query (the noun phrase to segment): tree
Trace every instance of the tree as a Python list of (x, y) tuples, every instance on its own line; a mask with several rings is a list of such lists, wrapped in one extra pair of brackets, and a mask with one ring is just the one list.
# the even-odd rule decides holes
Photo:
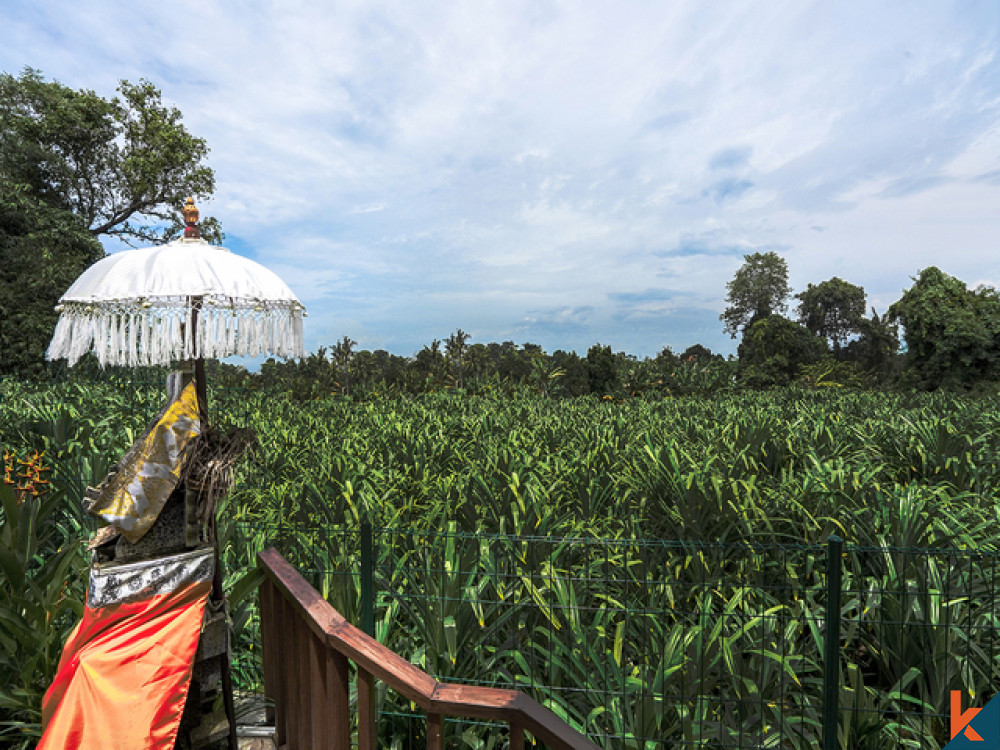
[(586, 358), (589, 376), (590, 392), (596, 394), (606, 395), (614, 392), (618, 384), (618, 374), (616, 366), (616, 359), (610, 346), (603, 346), (599, 343), (595, 343), (588, 351)]
[(699, 343), (697, 343), (688, 347), (680, 356), (680, 361), (688, 361), (690, 360), (702, 362), (712, 361), (718, 359), (722, 359), (721, 355), (716, 355), (707, 347)]
[(341, 391), (346, 395), (350, 395), (351, 369), (355, 354), (354, 352), (357, 342), (345, 335), (335, 346), (331, 354), (331, 360), (340, 382)]
[(385, 350), (379, 349), (373, 352), (368, 350), (363, 350), (354, 355), (351, 366), (354, 377), (355, 390), (359, 385), (367, 392), (398, 393), (406, 384), (406, 370), (408, 363), (405, 357), (391, 354)]
[[(24, 186), (37, 200), (69, 210), (82, 220), (94, 238), (105, 235), (160, 244), (174, 237), (183, 226), (180, 210), (187, 196), (207, 197), (215, 191), (213, 171), (203, 163), (209, 151), (205, 141), (188, 133), (182, 123), (180, 110), (162, 103), (160, 90), (144, 79), (137, 84), (120, 81), (117, 96), (107, 101), (91, 91), (74, 90), (57, 82), (44, 80), (39, 72), (26, 67), (19, 78), (0, 73), (0, 174), (8, 186)], [(218, 237), (218, 223), (209, 217), (201, 222), (203, 236)]]
[(550, 389), (557, 380), (565, 376), (565, 371), (558, 367), (553, 358), (541, 356), (531, 358), (532, 371), (530, 378), (530, 382), (534, 388), (538, 390), (541, 394), (546, 396), (550, 395)]
[(988, 287), (978, 290), (969, 290), (964, 282), (943, 272), (934, 266), (921, 271), (914, 284), (888, 311), (889, 320), (903, 325), (907, 364), (915, 374), (920, 385), (926, 388), (961, 385), (970, 386), (978, 382), (1000, 377), (1000, 298), (995, 289)]
[[(180, 209), (187, 196), (208, 197), (214, 190), (214, 172), (203, 163), (208, 151), (204, 141), (187, 133), (178, 110), (163, 104), (158, 90), (146, 80), (134, 85), (122, 80), (117, 97), (107, 100), (90, 91), (76, 91), (57, 82), (46, 82), (38, 72), (28, 68), (18, 77), (0, 73), (0, 249), (3, 271), (0, 275), (0, 308), (5, 356), (0, 359), (0, 374), (39, 375), (43, 370), (43, 353), (55, 324), (54, 305), (66, 288), (84, 269), (104, 254), (97, 238), (111, 235), (127, 241), (163, 242), (174, 236), (183, 225)], [(203, 234), (210, 241), (222, 239), (217, 220), (209, 218), (201, 222)]]
[(464, 360), (469, 378), (474, 386), (479, 386), (487, 376), (490, 366), (491, 361), (488, 349), (486, 345), (481, 343), (477, 343), (469, 346), (465, 355)]
[(511, 383), (525, 383), (531, 375), (532, 367), (529, 357), (523, 352), (518, 347), (513, 341), (508, 340), (500, 344), (490, 343), (487, 347), (493, 362), (495, 373), (502, 380), (506, 380)]
[(467, 350), (467, 345), (470, 335), (459, 328), (452, 334), (449, 337), (445, 343), (445, 355), (459, 387), (464, 387), (464, 357)]
[(817, 285), (809, 284), (806, 290), (795, 296), (800, 302), (797, 309), (799, 322), (813, 333), (829, 340), (832, 345), (834, 355), (839, 355), (842, 347), (852, 335), (860, 333), (860, 327), (866, 308), (866, 296), (863, 288), (852, 284), (837, 277), (834, 277)]
[(563, 375), (556, 381), (553, 392), (570, 397), (582, 396), (590, 393), (590, 375), (587, 359), (582, 358), (574, 352), (566, 352), (562, 350), (556, 350), (552, 355), (552, 362)]
[(258, 381), (263, 388), (279, 388), (292, 398), (305, 400), (328, 396), (337, 391), (336, 372), (330, 361), (326, 347), (320, 347), (317, 351), (295, 361), (278, 361), (273, 358), (269, 358), (261, 364)]
[(44, 351), (52, 335), (57, 317), (54, 307), (60, 296), (83, 270), (104, 255), (104, 249), (73, 213), (40, 202), (11, 200), (8, 190), (0, 184), (0, 352), (0, 374), (31, 378), (41, 377), (45, 373)]
[(788, 271), (786, 261), (772, 251), (762, 253), (755, 253), (744, 256), (744, 263), (727, 286), (727, 307), (719, 317), (724, 323), (724, 330), (735, 338), (740, 331), (745, 331), (758, 320), (776, 313), (783, 313), (787, 308), (786, 300), (791, 291), (787, 283)]
[(775, 314), (757, 320), (748, 328), (738, 349), (738, 355), (743, 379), (756, 386), (784, 385), (790, 383), (798, 374), (802, 366), (815, 362), (825, 353), (827, 348), (825, 340), (815, 335), (803, 326), (780, 315)]
[(415, 356), (411, 371), (414, 379), (412, 385), (417, 392), (424, 390), (429, 384), (443, 382), (446, 369), (446, 361), (440, 347), (442, 342), (435, 338), (430, 345), (422, 348)]
[(656, 365), (660, 367), (665, 366), (674, 366), (680, 359), (677, 354), (675, 354), (669, 346), (664, 346), (656, 356), (655, 361)]
[(846, 348), (847, 359), (858, 364), (861, 368), (881, 378), (889, 376), (898, 358), (899, 342), (897, 326), (890, 322), (887, 315), (879, 316), (873, 307), (871, 318), (861, 318), (857, 325), (859, 337), (848, 344)]

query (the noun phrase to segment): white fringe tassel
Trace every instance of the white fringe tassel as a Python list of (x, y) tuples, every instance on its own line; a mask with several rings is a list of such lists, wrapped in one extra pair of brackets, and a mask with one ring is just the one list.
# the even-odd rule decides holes
[(226, 298), (218, 300), (204, 299), (197, 315), (197, 331), (192, 331), (193, 310), (187, 299), (148, 301), (139, 309), (134, 304), (66, 302), (61, 305), (61, 313), (46, 355), (49, 360), (65, 358), (71, 367), (92, 349), (101, 365), (168, 365), (176, 361), (197, 357), (218, 358), (235, 355), (255, 357), (265, 353), (287, 358), (304, 356), (303, 333), (304, 308), (296, 302), (255, 302), (239, 305)]

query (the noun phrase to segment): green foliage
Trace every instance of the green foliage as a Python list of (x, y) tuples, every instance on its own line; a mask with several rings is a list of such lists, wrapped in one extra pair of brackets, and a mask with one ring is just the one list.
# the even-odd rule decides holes
[(285, 394), (296, 400), (313, 400), (333, 395), (361, 400), (389, 395), (415, 395), (445, 391), (460, 394), (515, 393), (525, 387), (546, 397), (563, 398), (593, 394), (617, 399), (662, 394), (684, 395), (711, 392), (732, 387), (735, 366), (699, 344), (689, 347), (682, 358), (662, 353), (655, 359), (635, 357), (595, 343), (585, 357), (559, 349), (549, 356), (538, 344), (526, 343), (519, 347), (513, 342), (468, 345), (468, 335), (460, 329), (442, 345), (437, 339), (408, 359), (382, 350), (354, 352), (355, 342), (345, 336), (332, 350), (322, 347), (298, 361), (279, 362), (271, 358), (264, 362), (259, 373), (251, 373), (233, 366), (209, 363), (214, 377), (222, 375), (227, 384)]
[(615, 358), (610, 346), (602, 346), (598, 343), (589, 348), (587, 356), (588, 373), (591, 393), (601, 395), (612, 394), (616, 389), (618, 379), (615, 364)]
[[(208, 196), (215, 190), (212, 170), (203, 164), (209, 150), (203, 140), (190, 135), (182, 124), (180, 111), (163, 103), (159, 91), (146, 80), (136, 84), (121, 82), (118, 96), (107, 100), (90, 91), (71, 89), (28, 68), (19, 77), (0, 73), (0, 345), (4, 354), (0, 362), (0, 375), (40, 378), (46, 370), (42, 356), (56, 324), (55, 304), (72, 282), (105, 252), (96, 238), (111, 235), (127, 241), (161, 242), (177, 235), (183, 225), (179, 211), (187, 195)], [(202, 223), (202, 234), (211, 242), (222, 238), (217, 221), (208, 216)]]
[(6, 745), (32, 745), (40, 735), (40, 699), (54, 677), (63, 643), (82, 612), (82, 592), (85, 567), (79, 536), (59, 508), (65, 501), (61, 493), (55, 492), (38, 497), (16, 492), (11, 486), (0, 483), (0, 502), (3, 512), (0, 529), (0, 567), (5, 583), (0, 589), (0, 737)]
[(70, 211), (38, 199), (23, 186), (0, 179), (0, 352), (0, 375), (40, 378), (45, 374), (44, 352), (55, 328), (57, 317), (54, 307), (60, 297), (81, 272), (105, 254), (103, 248), (90, 234), (81, 220)]
[(445, 344), (445, 354), (451, 379), (460, 388), (465, 387), (465, 373), (464, 360), (470, 335), (461, 329), (457, 329), (454, 333), (450, 335)]
[(444, 355), (440, 348), (441, 341), (435, 338), (430, 345), (424, 347), (415, 355), (411, 371), (413, 376), (412, 382), (419, 388), (423, 386), (433, 390), (435, 386), (440, 387), (445, 384), (447, 366)]
[(820, 388), (827, 387), (849, 387), (860, 388), (870, 385), (873, 378), (873, 374), (865, 371), (857, 362), (838, 359), (831, 354), (827, 353), (815, 361), (801, 366), (799, 370), (798, 378), (801, 383), (808, 386)]
[(589, 370), (587, 360), (578, 356), (575, 352), (567, 353), (558, 349), (552, 356), (552, 364), (562, 373), (553, 390), (554, 394), (569, 397), (583, 396), (590, 393), (590, 385)]
[(802, 329), (831, 344), (833, 358), (853, 363), (841, 368), (817, 364), (816, 359), (826, 351), (778, 314), (785, 309), (784, 300), (790, 292), (787, 282), (787, 265), (774, 253), (746, 255), (746, 262), (728, 285), (728, 306), (720, 317), (732, 337), (742, 330), (744, 338), (738, 350), (742, 371), (741, 385), (752, 387), (768, 387), (793, 381), (805, 365), (811, 369), (801, 372), (809, 383), (821, 382), (831, 369), (841, 370), (832, 382), (849, 381), (854, 384), (899, 382), (897, 326), (886, 316), (880, 318), (873, 308), (871, 319), (864, 317), (865, 303), (864, 289), (835, 277), (816, 285), (808, 284), (807, 289), (795, 296), (799, 301), (797, 312)]
[(850, 342), (846, 348), (846, 359), (857, 364), (860, 368), (876, 378), (886, 382), (897, 368), (899, 344), (897, 326), (891, 323), (887, 314), (880, 318), (873, 307), (871, 318), (860, 318), (857, 322), (858, 338)]
[(739, 358), (741, 369), (741, 379), (754, 387), (763, 387), (775, 385), (785, 385), (797, 378), (802, 367), (817, 361), (826, 351), (827, 347), (824, 339), (812, 333), (802, 326), (777, 314), (759, 319), (748, 328), (739, 347)]
[(925, 388), (935, 388), (941, 386), (971, 386), (979, 382), (1000, 380), (1000, 296), (990, 287), (970, 291), (963, 282), (931, 266), (921, 271), (914, 284), (889, 310), (889, 318), (903, 326), (907, 360), (918, 384)]
[(758, 252), (744, 256), (744, 263), (731, 281), (727, 283), (727, 307), (719, 317), (724, 323), (724, 330), (735, 338), (740, 331), (745, 331), (759, 319), (784, 312), (787, 306), (786, 301), (791, 290), (788, 284), (788, 270), (786, 261), (774, 252), (770, 251), (763, 253)]
[(209, 196), (214, 190), (214, 174), (203, 162), (209, 152), (204, 140), (190, 135), (182, 124), (180, 111), (163, 103), (160, 92), (149, 81), (119, 83), (119, 95), (107, 101), (91, 91), (75, 90), (54, 81), (45, 81), (39, 72), (28, 68), (18, 77), (0, 73), (0, 171), (3, 181), (25, 186), (37, 199), (72, 212), (84, 223), (93, 236), (110, 235), (133, 241), (162, 242), (175, 235), (182, 225), (179, 212), (187, 196)]
[(686, 349), (680, 356), (681, 361), (695, 360), (702, 361), (708, 361), (717, 359), (721, 359), (721, 355), (713, 354), (710, 349), (700, 344), (694, 344)]
[(806, 290), (795, 296), (801, 301), (797, 310), (799, 322), (814, 334), (829, 340), (836, 356), (851, 336), (860, 332), (860, 323), (866, 308), (864, 289), (836, 277), (815, 285), (809, 284)]
[[(347, 616), (357, 621), (360, 601), (357, 523), (366, 514), (376, 527), (376, 637), (407, 658), (446, 678), (520, 687), (607, 745), (644, 748), (643, 738), (667, 737), (690, 743), (814, 747), (818, 736), (824, 613), (822, 541), (835, 530), (854, 544), (845, 560), (842, 706), (840, 733), (844, 747), (943, 746), (942, 725), (913, 713), (942, 714), (950, 689), (985, 691), (1000, 667), (987, 639), (996, 631), (989, 606), (995, 561), (1000, 400), (946, 394), (881, 393), (843, 388), (789, 388), (760, 392), (720, 387), (707, 396), (653, 395), (613, 403), (594, 396), (555, 401), (529, 389), (473, 396), (444, 391), (412, 397), (316, 398), (306, 408), (284, 395), (234, 386), (209, 393), (217, 423), (257, 426), (265, 451), (239, 469), (237, 486), (220, 510), (220, 531), (233, 604), (238, 682), (252, 690), (259, 678), (259, 625), (248, 571), (260, 549), (275, 545)], [(61, 529), (44, 543), (51, 552), (81, 532), (73, 510), (78, 485), (102, 471), (101, 461), (118, 454), (162, 402), (162, 387), (106, 378), (105, 382), (38, 387), (0, 379), (0, 434), (7, 446), (48, 450), (61, 499), (40, 529)], [(673, 363), (663, 355), (664, 372), (733, 372), (726, 361)], [(73, 618), (66, 611), (60, 625), (41, 631), (43, 643), (60, 644)], [(465, 726), (451, 738), (473, 748), (487, 732)], [(18, 605), (21, 638), (37, 638), (28, 608)], [(384, 712), (409, 712), (408, 703), (380, 693)], [(69, 590), (79, 600), (84, 560), (77, 558)], [(37, 714), (3, 714), (9, 728), (35, 722)], [(59, 558), (35, 554), (35, 577), (58, 577), (41, 571)], [(400, 725), (386, 721), (381, 739), (389, 747)], [(865, 709), (894, 712), (892, 722), (861, 712)], [(20, 705), (35, 705), (45, 680)], [(15, 684), (13, 657), (4, 684)]]

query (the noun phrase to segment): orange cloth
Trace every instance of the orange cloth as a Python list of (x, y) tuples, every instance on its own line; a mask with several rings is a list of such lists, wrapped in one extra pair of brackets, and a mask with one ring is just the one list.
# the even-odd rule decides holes
[(103, 583), (114, 591), (99, 590), (95, 597), (95, 579), (100, 575), (93, 571), (85, 614), (66, 642), (55, 679), (43, 698), (43, 735), (37, 750), (68, 750), (75, 747), (90, 750), (172, 750), (187, 696), (200, 633), (205, 603), (211, 587), (211, 562), (197, 570), (191, 563), (197, 557), (188, 552), (185, 566), (163, 564), (125, 593), (117, 578)]

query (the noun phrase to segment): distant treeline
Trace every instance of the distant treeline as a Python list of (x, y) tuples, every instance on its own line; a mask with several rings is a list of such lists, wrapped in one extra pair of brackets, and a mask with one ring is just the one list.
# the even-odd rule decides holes
[(796, 318), (784, 316), (790, 292), (785, 261), (772, 252), (751, 254), (728, 285), (727, 307), (720, 317), (726, 330), (740, 339), (737, 357), (724, 358), (698, 343), (677, 354), (665, 346), (656, 357), (639, 358), (596, 342), (583, 356), (558, 349), (550, 354), (534, 343), (470, 343), (470, 335), (459, 329), (442, 342), (436, 339), (409, 358), (380, 350), (356, 350), (357, 343), (346, 336), (330, 348), (323, 347), (298, 362), (265, 361), (257, 374), (224, 363), (212, 366), (218, 382), (281, 390), (297, 398), (415, 394), (448, 389), (470, 393), (526, 387), (553, 397), (571, 397), (592, 394), (614, 398), (699, 394), (734, 388), (764, 388), (797, 383), (812, 387), (944, 388), (982, 392), (995, 391), (1000, 380), (1000, 295), (991, 287), (969, 289), (965, 283), (932, 266), (921, 271), (910, 288), (881, 317), (873, 308), (868, 316), (864, 289), (836, 277), (814, 285), (797, 295)]
[(325, 347), (297, 362), (279, 362), (269, 358), (256, 374), (220, 363), (213, 374), (226, 382), (285, 390), (294, 396), (308, 398), (332, 394), (355, 396), (415, 394), (450, 389), (467, 394), (526, 387), (548, 396), (567, 397), (595, 394), (617, 397), (633, 396), (652, 391), (660, 393), (691, 393), (712, 391), (731, 383), (737, 375), (738, 362), (718, 356), (699, 344), (678, 355), (665, 348), (657, 357), (641, 359), (598, 343), (590, 347), (585, 356), (561, 350), (548, 354), (537, 343), (469, 343), (469, 335), (459, 329), (443, 342), (436, 339), (409, 358), (383, 351), (355, 350), (356, 343), (346, 336), (329, 350)]
[[(748, 269), (757, 285), (768, 283), (757, 261), (774, 262), (776, 255), (752, 255), (730, 285), (730, 305), (720, 318), (739, 341), (738, 356), (724, 357), (697, 343), (678, 353), (665, 346), (655, 357), (641, 358), (596, 342), (584, 355), (560, 349), (548, 354), (536, 343), (470, 343), (470, 335), (459, 328), (443, 341), (436, 339), (409, 357), (382, 350), (357, 350), (357, 343), (346, 336), (329, 348), (325, 346), (297, 361), (265, 360), (258, 373), (228, 363), (208, 363), (213, 384), (279, 391), (298, 399), (412, 395), (445, 390), (471, 394), (527, 388), (551, 397), (604, 396), (612, 398), (705, 394), (733, 388), (765, 388), (796, 383), (811, 387), (950, 389), (992, 393), (1000, 382), (1000, 297), (992, 287), (974, 289), (933, 267), (922, 270), (912, 287), (883, 315), (865, 315), (865, 290), (836, 278), (812, 286), (800, 294), (796, 320), (778, 313), (786, 307), (771, 288), (769, 301), (755, 308), (752, 299), (737, 316), (733, 290)], [(69, 374), (63, 365), (49, 365), (48, 376), (78, 378), (103, 377), (90, 356)], [(780, 286), (784, 260), (776, 259)], [(163, 373), (151, 371), (140, 377), (158, 379)]]
[[(738, 356), (726, 358), (697, 343), (677, 354), (666, 346), (654, 357), (640, 358), (596, 342), (584, 355), (562, 349), (549, 353), (534, 343), (470, 343), (470, 335), (459, 328), (443, 341), (436, 339), (409, 357), (382, 350), (357, 350), (357, 343), (346, 336), (331, 347), (322, 347), (298, 361), (265, 360), (258, 372), (222, 362), (207, 363), (214, 385), (274, 390), (298, 399), (413, 395), (446, 390), (472, 394), (528, 388), (550, 397), (599, 396), (613, 398), (705, 394), (733, 388), (766, 388), (796, 383), (809, 387), (948, 389), (981, 393), (997, 391), (1000, 380), (1000, 297), (992, 287), (973, 288), (933, 267), (922, 270), (911, 288), (880, 317), (874, 310), (865, 316), (865, 290), (837, 278), (809, 287), (799, 295), (796, 320), (781, 314), (790, 291), (783, 280), (784, 261), (771, 253), (751, 255), (728, 287), (730, 305), (721, 316), (727, 330), (740, 337)], [(49, 365), (48, 377), (65, 378), (105, 377), (90, 356), (70, 373), (63, 365)], [(733, 293), (748, 274), (757, 288), (749, 302)], [(761, 257), (777, 274), (761, 273)], [(165, 374), (152, 370), (139, 377), (158, 379)], [(123, 370), (121, 374), (134, 379), (137, 373)]]
[[(323, 347), (299, 361), (266, 360), (255, 374), (240, 366), (212, 362), (208, 372), (214, 384), (284, 391), (295, 398), (308, 399), (334, 395), (356, 397), (413, 395), (443, 390), (472, 394), (528, 388), (550, 397), (572, 397), (592, 394), (614, 398), (706, 394), (732, 388), (765, 387), (792, 382), (781, 377), (763, 377), (761, 368), (713, 353), (698, 343), (678, 354), (665, 347), (657, 356), (640, 358), (598, 343), (590, 347), (585, 355), (559, 350), (549, 354), (533, 343), (463, 343), (467, 335), (459, 330), (444, 343), (436, 339), (409, 358), (380, 350), (355, 350), (356, 343), (346, 337), (330, 349)], [(824, 355), (799, 367), (797, 382), (820, 387), (837, 386), (863, 387), (888, 385), (891, 379), (864, 369), (859, 363), (843, 356)]]

